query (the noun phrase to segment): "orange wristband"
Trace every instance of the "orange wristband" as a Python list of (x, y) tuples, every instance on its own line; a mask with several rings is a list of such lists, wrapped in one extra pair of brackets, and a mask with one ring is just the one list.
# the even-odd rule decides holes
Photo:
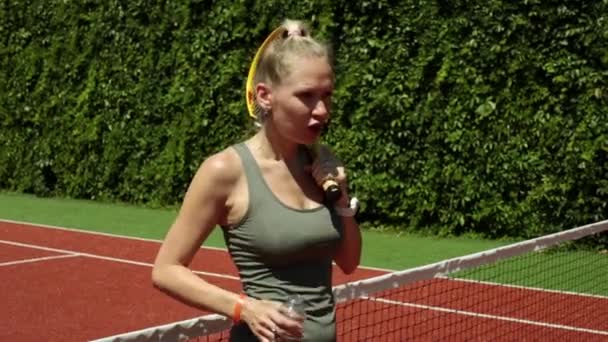
[(233, 314), (233, 320), (235, 323), (240, 321), (241, 311), (242, 311), (242, 307), (244, 303), (246, 296), (244, 293), (241, 293), (235, 304)]

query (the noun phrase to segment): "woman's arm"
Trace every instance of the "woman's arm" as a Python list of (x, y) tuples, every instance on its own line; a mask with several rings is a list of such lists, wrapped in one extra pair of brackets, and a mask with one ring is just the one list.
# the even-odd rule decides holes
[(162, 291), (192, 306), (208, 310), (234, 319), (235, 307), (241, 305), (240, 318), (246, 323), (261, 342), (273, 340), (276, 329), (301, 333), (301, 322), (285, 317), (280, 311), (279, 304), (249, 298), (241, 299), (240, 295), (209, 283), (191, 271), (188, 266), (197, 251), (216, 225), (226, 222), (229, 209), (227, 204), (242, 173), (239, 157), (231, 151), (224, 151), (207, 159), (200, 167), (193, 179), (184, 198), (183, 203), (175, 221), (170, 228), (157, 255), (152, 273), (153, 284)]
[[(318, 144), (314, 146), (315, 157), (310, 169), (313, 177), (321, 188), (324, 181), (329, 178), (334, 180), (339, 184), (342, 196), (333, 205), (339, 208), (349, 208), (350, 200), (348, 193), (347, 178), (345, 169), (343, 165), (332, 152), (328, 146), (322, 144)], [(334, 260), (344, 273), (349, 274), (353, 272), (359, 266), (362, 246), (361, 234), (358, 224), (353, 216), (340, 216), (341, 221), (343, 228), (343, 234), (334, 256)]]
[(203, 162), (194, 177), (185, 196), (179, 212), (174, 222), (170, 228), (157, 255), (152, 273), (152, 280), (155, 286), (161, 290), (193, 306), (213, 311), (230, 317), (234, 306), (238, 299), (238, 295), (210, 284), (192, 272), (188, 266), (195, 254), (217, 224), (224, 220), (226, 213), (226, 202), (239, 177), (239, 169), (227, 152), (222, 152), (211, 157)]
[[(359, 265), (360, 261), (362, 246), (362, 239), (360, 230), (357, 222), (354, 216), (340, 216), (343, 228), (343, 233), (342, 238), (337, 248), (334, 260), (336, 263), (345, 274), (349, 274), (355, 271)], [(350, 198), (344, 189), (342, 190), (343, 196), (335, 205), (338, 207), (345, 208), (349, 206)]]

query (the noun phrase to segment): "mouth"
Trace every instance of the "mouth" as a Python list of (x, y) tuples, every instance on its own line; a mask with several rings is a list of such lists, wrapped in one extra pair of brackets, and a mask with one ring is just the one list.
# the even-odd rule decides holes
[(321, 132), (323, 128), (323, 124), (319, 122), (313, 122), (308, 125), (308, 130), (312, 133), (316, 135), (319, 135)]

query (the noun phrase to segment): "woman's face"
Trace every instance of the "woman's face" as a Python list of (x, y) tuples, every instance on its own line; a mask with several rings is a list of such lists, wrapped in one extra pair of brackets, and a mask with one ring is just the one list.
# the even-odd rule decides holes
[(282, 80), (281, 84), (272, 86), (270, 102), (272, 115), (270, 119), (280, 135), (287, 139), (299, 144), (312, 144), (318, 139), (323, 127), (328, 121), (330, 113), (331, 96), (334, 88), (334, 78), (333, 71), (326, 58), (318, 57), (295, 57), (291, 62), (291, 72)]

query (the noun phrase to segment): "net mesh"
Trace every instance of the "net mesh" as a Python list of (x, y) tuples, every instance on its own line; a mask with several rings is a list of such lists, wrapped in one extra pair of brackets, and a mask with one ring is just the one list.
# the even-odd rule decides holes
[[(579, 248), (573, 241), (583, 238), (597, 239), (599, 234), (607, 234), (608, 220), (597, 223), (486, 251), (335, 287), (338, 341), (406, 341), (569, 340), (608, 341), (608, 256), (605, 252)], [(227, 341), (231, 320), (218, 315), (210, 315), (199, 318), (101, 339), (96, 341)]]

